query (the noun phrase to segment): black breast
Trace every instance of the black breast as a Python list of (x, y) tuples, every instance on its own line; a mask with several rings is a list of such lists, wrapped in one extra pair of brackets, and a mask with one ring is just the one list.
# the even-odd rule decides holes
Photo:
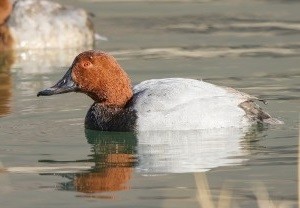
[(113, 107), (108, 107), (103, 105), (99, 103), (94, 103), (90, 108), (86, 116), (85, 121), (85, 128), (89, 129), (105, 131), (117, 131), (121, 132), (130, 131), (135, 131), (137, 116), (135, 110), (130, 106), (132, 105), (128, 105), (123, 108)]

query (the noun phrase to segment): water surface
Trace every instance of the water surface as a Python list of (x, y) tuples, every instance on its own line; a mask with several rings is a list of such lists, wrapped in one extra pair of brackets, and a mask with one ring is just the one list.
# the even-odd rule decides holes
[(213, 200), (217, 202), (223, 185), (232, 192), (232, 200), (241, 207), (257, 207), (257, 201), (253, 191), (259, 182), (264, 184), (271, 198), (276, 201), (288, 201), (294, 208), (297, 203), (297, 174), (298, 124), (300, 105), (300, 44), (299, 40), (300, 28), (300, 4), (296, 1), (192, 1), (153, 2), (133, 1), (79, 1), (61, 0), (61, 3), (82, 7), (94, 14), (93, 20), (100, 35), (107, 37), (109, 41), (97, 41), (95, 48), (111, 52), (129, 74), (134, 84), (146, 79), (169, 77), (185, 77), (201, 79), (217, 84), (233, 87), (267, 100), (269, 105), (260, 104), (271, 113), (282, 120), (287, 124), (280, 126), (260, 126), (247, 129), (227, 129), (211, 131), (148, 132), (136, 134), (126, 133), (110, 133), (85, 130), (83, 124), (85, 114), (92, 101), (84, 95), (75, 93), (43, 98), (35, 97), (38, 91), (55, 83), (64, 73), (71, 63), (75, 55), (84, 49), (74, 49), (59, 51), (52, 50), (40, 51), (35, 50), (1, 54), (0, 59), (0, 163), (6, 170), (0, 174), (0, 199), (2, 207), (184, 207), (200, 207), (196, 196), (204, 191), (199, 189), (200, 178), (207, 178)]

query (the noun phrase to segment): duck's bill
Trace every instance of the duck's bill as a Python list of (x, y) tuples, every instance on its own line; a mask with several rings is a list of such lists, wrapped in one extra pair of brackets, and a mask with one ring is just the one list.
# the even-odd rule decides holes
[(57, 94), (67, 93), (70, 92), (74, 92), (78, 91), (78, 87), (74, 81), (73, 80), (71, 74), (71, 70), (68, 70), (66, 74), (64, 75), (62, 79), (58, 81), (58, 83), (51, 87), (46, 89), (39, 92), (38, 92), (37, 96), (49, 96)]

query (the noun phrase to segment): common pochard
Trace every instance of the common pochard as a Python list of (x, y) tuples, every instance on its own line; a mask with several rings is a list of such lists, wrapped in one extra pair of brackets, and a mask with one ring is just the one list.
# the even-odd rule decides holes
[(181, 130), (204, 129), (222, 128), (231, 127), (245, 127), (255, 123), (283, 124), (283, 122), (270, 116), (267, 112), (263, 111), (254, 101), (259, 99), (230, 88), (215, 85), (202, 81), (192, 79), (178, 78), (155, 79), (144, 81), (133, 87), (127, 74), (117, 62), (114, 57), (104, 52), (94, 50), (82, 52), (76, 57), (68, 71), (58, 83), (53, 86), (38, 93), (37, 96), (47, 96), (71, 92), (81, 92), (86, 94), (94, 100), (94, 104), (90, 107), (85, 119), (85, 128), (106, 131), (140, 131), (163, 130)]
[(9, 30), (4, 32), (0, 30), (0, 36), (11, 36), (14, 45), (4, 44), (3, 38), (0, 38), (0, 50), (13, 48), (18, 49), (33, 49), (56, 48), (74, 48), (82, 46), (91, 46), (94, 41), (94, 30), (93, 25), (89, 17), (87, 12), (82, 9), (78, 9), (63, 6), (56, 2), (44, 0), (16, 0), (12, 6), (10, 0), (1, 0), (0, 7), (0, 25), (5, 26)]

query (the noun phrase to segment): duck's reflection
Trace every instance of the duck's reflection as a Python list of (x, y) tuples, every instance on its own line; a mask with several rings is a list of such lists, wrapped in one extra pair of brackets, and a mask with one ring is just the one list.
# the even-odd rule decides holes
[[(13, 46), (14, 42), (10, 31), (8, 27), (4, 24), (3, 25), (0, 21), (0, 49), (1, 53), (3, 51), (12, 50), (13, 48)], [(1, 18), (0, 16), (0, 20), (1, 22)]]
[(0, 56), (0, 117), (7, 115), (10, 111), (10, 102), (12, 95), (12, 81), (10, 73), (10, 69), (12, 65), (14, 62), (14, 56), (13, 52), (8, 50), (9, 51), (1, 51)]
[(250, 153), (249, 148), (250, 142), (258, 137), (255, 135), (259, 132), (257, 128), (253, 129), (244, 129), (229, 128), (225, 129), (206, 130), (190, 131), (164, 131), (140, 132), (136, 134), (130, 133), (102, 132), (98, 131), (86, 130), (85, 133), (88, 143), (91, 144), (92, 150), (91, 158), (95, 165), (87, 172), (62, 175), (72, 181), (61, 184), (61, 189), (66, 190), (71, 190), (86, 193), (104, 192), (125, 190), (129, 188), (129, 183), (134, 171), (138, 172), (143, 175), (152, 175), (170, 173), (185, 173), (204, 172), (220, 166), (232, 166), (240, 164), (248, 159), (246, 156)]
[[(135, 150), (137, 142), (135, 135), (132, 133), (104, 132), (86, 130), (85, 132), (88, 143), (90, 143), (92, 147), (92, 154), (91, 156), (94, 163), (95, 161), (95, 166), (88, 172), (75, 174), (72, 178), (72, 181), (62, 185), (62, 189), (73, 190), (85, 193), (90, 193), (114, 191), (118, 191), (128, 189), (128, 183), (131, 177), (136, 162), (135, 157)], [(67, 178), (71, 178), (69, 174)]]
[(188, 131), (165, 131), (143, 132), (138, 132), (138, 150), (139, 164), (136, 169), (143, 174), (167, 173), (204, 172), (216, 167), (240, 164), (246, 159), (243, 157), (249, 153), (242, 142), (244, 137), (249, 134), (247, 129), (233, 128), (221, 128), (219, 129), (200, 130)]

